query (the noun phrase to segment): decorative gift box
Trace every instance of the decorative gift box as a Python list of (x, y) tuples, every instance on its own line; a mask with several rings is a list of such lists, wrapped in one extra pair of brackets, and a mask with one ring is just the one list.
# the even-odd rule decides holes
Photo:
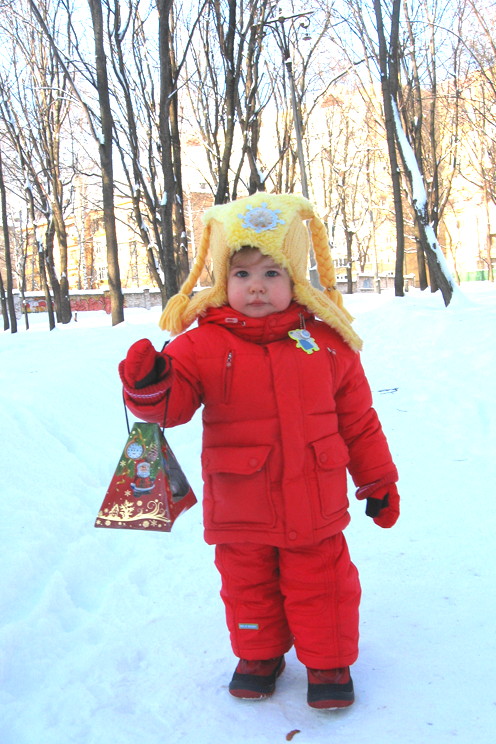
[(108, 528), (146, 530), (169, 532), (178, 516), (195, 504), (197, 500), (160, 427), (156, 424), (139, 422), (134, 424), (96, 520), (95, 527)]

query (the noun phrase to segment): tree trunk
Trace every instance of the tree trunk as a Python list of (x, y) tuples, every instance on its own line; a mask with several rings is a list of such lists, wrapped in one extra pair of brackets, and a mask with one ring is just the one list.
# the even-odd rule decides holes
[(172, 44), (170, 47), (170, 65), (173, 72), (174, 90), (170, 100), (169, 117), (171, 137), (171, 154), (175, 179), (176, 196), (173, 207), (173, 222), (174, 248), (176, 272), (176, 280), (180, 285), (185, 280), (189, 273), (188, 245), (184, 209), (182, 177), (181, 143), (180, 138), (180, 125), (178, 109), (177, 83), (178, 79), (177, 65)]
[(46, 225), (44, 251), (44, 264), (52, 291), (57, 322), (62, 322), (61, 301), (61, 289), (53, 261), (54, 249), (55, 228), (52, 216), (49, 212), (45, 212)]
[(102, 5), (101, 0), (87, 0), (91, 11), (94, 40), (97, 84), (102, 132), (99, 144), (99, 151), (102, 174), (102, 191), (104, 223), (107, 247), (108, 278), (111, 303), (112, 325), (116, 325), (124, 320), (124, 301), (122, 291), (118, 255), (118, 248), (114, 207), (114, 184), (112, 151), (113, 147), (113, 120), (110, 101), (106, 58), (104, 46), (104, 35)]
[[(215, 204), (222, 204), (230, 200), (229, 187), (229, 170), (233, 146), (236, 117), (237, 85), (236, 66), (234, 56), (234, 45), (236, 29), (236, 16), (237, 0), (228, 0), (229, 12), (227, 26), (227, 32), (221, 44), (221, 49), (225, 64), (225, 117), (226, 121), (224, 145), (219, 173), (218, 185), (215, 197)], [(220, 27), (221, 21), (220, 17), (218, 21)]]
[(21, 297), (21, 304), (22, 312), (24, 316), (25, 328), (27, 331), (29, 328), (29, 320), (25, 296), (27, 278), (26, 273), (27, 255), (29, 243), (29, 235), (26, 229), (20, 229), (24, 236), (23, 241), (24, 246), (22, 251), (21, 262), (18, 272), (18, 277), (19, 289)]
[(38, 246), (38, 251), (39, 271), (44, 293), (47, 308), (49, 324), (49, 329), (52, 330), (56, 328), (56, 323), (53, 303), (48, 282), (44, 251), (41, 246)]
[(66, 324), (71, 321), (72, 315), (69, 293), (68, 270), (68, 253), (67, 232), (63, 215), (58, 199), (53, 199), (53, 221), (60, 252), (60, 270), (59, 293), (59, 322)]
[[(124, 30), (121, 23), (120, 5), (116, 0), (112, 41), (115, 49), (111, 58), (124, 101), (122, 108), (125, 112), (125, 138), (128, 146), (123, 145), (117, 131), (115, 140), (121, 157), (121, 161), (128, 181), (133, 207), (134, 219), (146, 252), (149, 271), (161, 293), (162, 305), (167, 301), (165, 285), (157, 264), (157, 256), (161, 265), (163, 260), (162, 238), (156, 189), (156, 173), (153, 153), (155, 146), (155, 138), (153, 134), (153, 100), (146, 88), (146, 71), (147, 67), (141, 53), (146, 43), (142, 33), (132, 35), (132, 41), (134, 58), (137, 65), (140, 84), (138, 97), (140, 101), (138, 109), (135, 109), (136, 91), (131, 83), (124, 50), (126, 39), (126, 35), (133, 26), (126, 23)], [(137, 132), (145, 123), (150, 133), (145, 148), (145, 153), (150, 167), (147, 171), (142, 169), (140, 139)], [(141, 106), (145, 112), (144, 122), (140, 117)], [(129, 168), (128, 160), (132, 161)]]
[(25, 255), (23, 255), (21, 276), (19, 289), (21, 297), (21, 302), (22, 312), (24, 316), (25, 328), (27, 331), (29, 328), (29, 320), (25, 296), (26, 274), (25, 269), (26, 259)]
[(401, 187), (401, 175), (397, 156), (396, 145), (395, 127), (392, 104), (392, 98), (396, 96), (398, 79), (397, 66), (397, 55), (399, 26), (400, 0), (394, 0), (393, 4), (391, 33), (389, 51), (386, 41), (380, 0), (374, 0), (374, 8), (376, 19), (379, 44), (379, 58), (384, 109), (386, 133), (392, 181), (395, 215), (396, 234), (397, 242), (395, 268), (395, 296), (404, 296), (404, 220)]
[(427, 194), (419, 167), (410, 144), (402, 127), (396, 103), (392, 101), (398, 146), (410, 184), (412, 195), (412, 205), (415, 212), (416, 220), (419, 231), (420, 241), (428, 260), (432, 286), (440, 289), (446, 306), (449, 305), (456, 286), (448, 268), (447, 263), (429, 219), (427, 204)]
[(260, 130), (261, 122), (257, 102), (257, 98), (260, 76), (259, 63), (263, 33), (263, 24), (252, 24), (250, 31), (250, 38), (247, 49), (246, 80), (245, 88), (246, 104), (246, 109), (244, 123), (244, 145), (250, 171), (248, 187), (248, 193), (251, 194), (265, 190), (265, 184), (258, 166)]
[(346, 271), (347, 275), (347, 293), (352, 295), (353, 291), (353, 252), (352, 254), (353, 237), (354, 233), (350, 230), (346, 230), (345, 233), (346, 237), (347, 255), (347, 267)]
[(0, 304), (2, 312), (3, 320), (3, 327), (4, 331), (8, 331), (10, 326), (9, 321), (8, 308), (2, 275), (0, 274)]
[(416, 240), (417, 246), (417, 264), (419, 284), (419, 288), (423, 291), (428, 287), (428, 279), (427, 275), (426, 266), (425, 254), (423, 250), (419, 239)]
[[(2, 154), (0, 150), (0, 186), (1, 208), (5, 254), (6, 276), (6, 304), (8, 311), (10, 322), (10, 328), (12, 333), (17, 333), (17, 323), (13, 293), (13, 279), (11, 258), (10, 245), (10, 238), (8, 224), (7, 205), (5, 184), (3, 174)], [(4, 327), (5, 325), (5, 315), (4, 317)]]
[(159, 126), (161, 153), (161, 161), (164, 184), (164, 191), (160, 208), (162, 229), (163, 259), (164, 278), (166, 298), (168, 299), (178, 291), (174, 250), (173, 212), (177, 193), (177, 185), (174, 176), (170, 114), (170, 96), (174, 94), (170, 63), (171, 55), (171, 41), (170, 16), (173, 0), (157, 0), (157, 7), (159, 15), (159, 47), (160, 69), (160, 93)]

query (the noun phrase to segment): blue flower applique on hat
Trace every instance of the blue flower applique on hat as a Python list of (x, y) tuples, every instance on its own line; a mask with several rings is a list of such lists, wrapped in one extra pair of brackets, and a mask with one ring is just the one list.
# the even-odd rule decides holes
[(247, 210), (245, 214), (239, 214), (238, 216), (243, 222), (243, 227), (252, 230), (257, 233), (266, 231), (276, 229), (279, 224), (283, 224), (286, 222), (278, 217), (281, 211), (280, 209), (270, 209), (264, 201), (259, 207), (247, 206)]

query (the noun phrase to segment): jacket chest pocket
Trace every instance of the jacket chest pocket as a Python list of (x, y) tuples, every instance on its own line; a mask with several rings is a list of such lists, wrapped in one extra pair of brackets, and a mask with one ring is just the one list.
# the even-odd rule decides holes
[(202, 456), (203, 476), (205, 486), (204, 501), (206, 516), (214, 525), (263, 526), (272, 526), (275, 522), (275, 513), (270, 492), (270, 479), (268, 463), (271, 446), (267, 445), (241, 447), (227, 446), (205, 448)]
[(335, 433), (311, 444), (314, 454), (317, 480), (322, 513), (324, 517), (334, 517), (339, 510), (348, 507), (347, 492), (347, 473), (346, 466), (349, 461), (349, 454), (346, 444), (339, 433)]

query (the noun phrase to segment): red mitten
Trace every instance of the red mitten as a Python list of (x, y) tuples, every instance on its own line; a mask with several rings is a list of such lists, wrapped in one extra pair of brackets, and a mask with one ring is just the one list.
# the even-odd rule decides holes
[[(149, 402), (155, 402), (158, 398), (162, 397), (169, 386), (165, 379), (170, 371), (170, 363), (169, 358), (158, 353), (148, 339), (141, 339), (133, 344), (128, 351), (126, 358), (119, 365), (119, 372), (126, 393), (136, 400), (145, 400)], [(142, 395), (136, 392), (145, 389)]]
[(356, 494), (358, 499), (367, 499), (366, 515), (372, 517), (374, 522), (379, 526), (383, 528), (391, 528), (396, 522), (400, 513), (400, 497), (395, 483), (383, 484), (379, 480), (378, 482), (366, 485), (359, 488)]

